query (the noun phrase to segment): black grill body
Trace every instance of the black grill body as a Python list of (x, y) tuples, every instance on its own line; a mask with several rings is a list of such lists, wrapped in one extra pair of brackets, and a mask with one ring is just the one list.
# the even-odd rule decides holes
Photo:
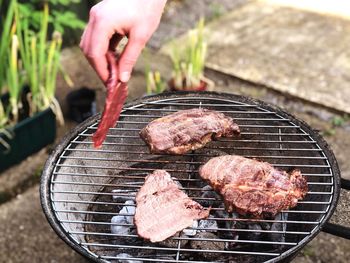
[[(47, 161), (42, 177), (41, 188), (41, 198), (44, 211), (52, 227), (62, 239), (78, 252), (97, 262), (117, 262), (127, 256), (129, 260), (137, 260), (143, 262), (270, 262), (289, 261), (307, 243), (317, 235), (334, 211), (340, 192), (340, 172), (334, 155), (322, 137), (305, 123), (280, 109), (257, 100), (230, 94), (207, 92), (196, 93), (185, 92), (181, 93), (168, 93), (144, 98), (125, 105), (117, 126), (111, 129), (102, 148), (97, 150), (93, 148), (92, 135), (96, 130), (100, 116), (94, 116), (77, 127), (66, 136)], [(283, 170), (300, 169), (307, 179), (309, 191), (305, 199), (298, 202), (297, 207), (282, 212), (273, 219), (247, 219), (234, 214), (227, 214), (224, 210), (221, 199), (206, 187), (206, 183), (199, 178), (198, 167), (212, 157), (225, 154), (235, 154), (266, 161)], [(195, 236), (180, 235), (173, 237), (170, 244), (149, 243), (138, 237), (134, 230), (132, 219), (133, 214), (123, 208), (127, 200), (132, 208), (136, 193), (143, 183), (144, 177), (155, 169), (165, 169), (179, 182), (190, 197), (204, 205), (213, 207), (209, 221), (216, 221), (217, 226), (213, 235), (198, 235), (202, 231), (213, 232), (211, 228), (195, 226), (189, 229), (197, 231)], [(240, 127), (242, 134), (240, 138), (223, 138), (212, 142), (202, 149), (180, 156), (150, 154), (148, 149), (137, 133), (151, 120), (180, 110), (199, 107), (220, 111), (234, 119)], [(111, 218), (122, 211), (127, 212), (120, 214), (130, 219), (123, 223), (111, 223)], [(113, 226), (130, 227), (129, 232), (121, 234), (110, 232)], [(213, 243), (217, 246), (207, 246)]]

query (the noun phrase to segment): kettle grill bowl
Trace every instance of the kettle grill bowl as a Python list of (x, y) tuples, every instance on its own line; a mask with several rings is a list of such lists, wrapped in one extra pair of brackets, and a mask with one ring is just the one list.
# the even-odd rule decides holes
[[(72, 130), (62, 141), (50, 156), (43, 171), (41, 185), (41, 199), (43, 209), (49, 222), (58, 235), (76, 251), (97, 262), (117, 261), (122, 253), (130, 254), (132, 259), (153, 262), (211, 262), (216, 257), (217, 262), (227, 262), (231, 260), (238, 262), (275, 262), (289, 259), (317, 234), (333, 213), (339, 196), (340, 186), (340, 173), (335, 157), (324, 139), (307, 124), (280, 109), (260, 101), (236, 95), (210, 92), (193, 93), (185, 92), (182, 93), (168, 93), (144, 98), (125, 105), (117, 126), (109, 131), (106, 141), (100, 150), (93, 149), (91, 137), (97, 127), (100, 115), (92, 117)], [(195, 248), (183, 245), (184, 241), (192, 243), (197, 237), (173, 237), (176, 247), (166, 247), (162, 245), (148, 243), (137, 237), (135, 232), (124, 235), (115, 235), (110, 232), (111, 219), (123, 206), (123, 198), (133, 200), (135, 193), (142, 184), (146, 175), (155, 169), (165, 169), (180, 182), (187, 194), (198, 202), (214, 204), (213, 217), (218, 223), (221, 234), (217, 234), (218, 240), (197, 238), (201, 242), (212, 241), (225, 243), (225, 250), (208, 249), (204, 246)], [(224, 154), (237, 154), (270, 162), (276, 167), (287, 171), (296, 168), (300, 169), (308, 181), (309, 191), (305, 199), (298, 202), (298, 206), (288, 211), (283, 211), (277, 219), (251, 219), (222, 216), (223, 210), (220, 199), (203, 197), (203, 188), (206, 184), (199, 178), (198, 171), (199, 166), (212, 157)], [(223, 138), (210, 143), (204, 148), (182, 156), (160, 155), (150, 154), (147, 148), (137, 134), (149, 121), (177, 110), (201, 107), (220, 111), (234, 118), (240, 127), (242, 134), (240, 138)], [(119, 189), (122, 199), (113, 199), (113, 189)], [(234, 230), (225, 228), (226, 222), (234, 222)], [(232, 231), (238, 236), (233, 238)]]

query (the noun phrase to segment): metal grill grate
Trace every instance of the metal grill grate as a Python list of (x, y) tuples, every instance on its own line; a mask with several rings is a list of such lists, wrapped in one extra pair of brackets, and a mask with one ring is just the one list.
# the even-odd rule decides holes
[[(201, 95), (188, 94), (181, 97), (169, 96), (150, 98), (141, 103), (124, 108), (117, 127), (110, 130), (102, 149), (93, 149), (91, 138), (99, 123), (95, 120), (82, 127), (74, 136), (69, 138), (62, 151), (57, 153), (57, 158), (51, 165), (49, 196), (56, 221), (70, 239), (92, 257), (103, 262), (117, 262), (122, 259), (138, 262), (265, 262), (283, 258), (299, 248), (317, 231), (329, 213), (334, 195), (334, 177), (327, 150), (321, 147), (319, 141), (306, 126), (284, 113), (237, 96)], [(298, 167), (308, 180), (309, 191), (305, 199), (299, 202), (297, 207), (289, 211), (283, 211), (274, 219), (248, 219), (225, 213), (221, 199), (198, 177), (198, 167), (215, 155), (236, 154), (269, 162), (281, 169), (288, 170)], [(168, 243), (151, 243), (144, 241), (137, 236), (131, 219), (134, 213), (127, 213), (135, 205), (131, 202), (144, 181), (144, 176), (155, 169), (166, 169), (181, 185), (183, 190), (192, 198), (205, 206), (212, 206), (211, 216), (204, 225), (196, 225), (189, 229), (196, 231), (195, 236), (183, 235), (174, 236)], [(150, 154), (147, 147), (139, 137), (138, 132), (151, 120), (182, 109), (186, 109), (200, 107), (216, 110), (234, 118), (241, 128), (242, 136), (238, 138), (223, 138), (211, 143), (204, 148), (182, 156), (160, 155)], [(119, 213), (124, 206), (126, 213), (121, 213), (126, 222), (111, 223), (111, 218)], [(111, 227), (117, 227), (125, 232), (111, 232)], [(129, 200), (128, 206), (124, 203)]]

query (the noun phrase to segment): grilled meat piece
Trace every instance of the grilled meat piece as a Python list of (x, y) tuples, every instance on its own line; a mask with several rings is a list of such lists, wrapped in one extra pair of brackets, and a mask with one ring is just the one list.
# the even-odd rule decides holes
[(109, 64), (110, 70), (110, 75), (108, 80), (106, 84), (107, 92), (107, 96), (102, 116), (96, 132), (94, 133), (93, 138), (94, 148), (100, 148), (106, 137), (109, 129), (115, 126), (119, 118), (122, 108), (127, 97), (128, 93), (127, 83), (123, 83), (118, 80), (117, 75), (117, 69), (115, 56), (112, 51), (108, 51), (107, 55), (107, 59)]
[(282, 210), (297, 206), (297, 201), (304, 198), (308, 190), (307, 186), (307, 182), (299, 170), (294, 170), (288, 174), (287, 172), (276, 169), (268, 163), (233, 155), (214, 157), (201, 167), (199, 171), (200, 176), (210, 184), (216, 192), (217, 192), (223, 197), (226, 209), (229, 212), (235, 211), (242, 215), (248, 215), (256, 218), (267, 217), (273, 217)]
[(143, 140), (147, 143), (152, 153), (159, 153), (182, 154), (204, 147), (209, 142), (213, 139), (221, 137), (232, 137), (240, 134), (239, 128), (232, 118), (228, 117), (221, 113), (215, 111), (204, 109), (194, 108), (196, 109), (182, 110), (170, 115), (154, 120), (141, 130), (140, 135)]
[(177, 184), (172, 180), (170, 174), (163, 170), (155, 170), (154, 172), (146, 177), (144, 185), (140, 189), (136, 197), (136, 210), (134, 220), (137, 230), (138, 235), (152, 242), (160, 242), (172, 236), (187, 227), (192, 226), (194, 220), (205, 218), (209, 216), (209, 209), (206, 209), (196, 202), (190, 199), (184, 192), (179, 189)]

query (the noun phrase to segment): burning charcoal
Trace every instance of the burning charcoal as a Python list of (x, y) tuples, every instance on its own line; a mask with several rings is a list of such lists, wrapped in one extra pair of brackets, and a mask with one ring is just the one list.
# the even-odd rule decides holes
[[(187, 237), (182, 233), (183, 234), (177, 233), (176, 235), (167, 239), (163, 241), (158, 243), (159, 245), (171, 248), (177, 248), (178, 246), (179, 240), (172, 238), (175, 237)], [(188, 242), (188, 239), (184, 239), (180, 241), (181, 243), (181, 247), (185, 246)]]
[[(125, 202), (123, 207), (116, 216), (112, 217), (111, 222), (111, 223), (116, 224), (133, 224), (133, 216), (128, 215), (130, 216), (124, 214), (133, 214), (135, 213), (135, 209), (134, 202), (130, 200)], [(111, 225), (111, 232), (114, 234), (125, 235), (129, 234), (133, 231), (132, 230), (131, 226), (117, 225)]]
[(208, 219), (204, 220), (200, 220), (199, 223), (198, 228), (204, 228), (198, 231), (202, 232), (217, 232), (218, 226), (216, 220), (211, 219), (215, 217), (211, 216), (209, 216)]
[[(209, 250), (225, 250), (225, 242), (216, 241), (204, 240), (193, 240), (189, 243), (192, 249)], [(208, 232), (198, 232), (198, 233), (195, 237), (195, 238), (204, 239), (218, 239), (218, 238), (215, 234)], [(210, 259), (214, 259), (217, 257), (217, 253), (205, 253), (203, 252), (202, 254), (205, 258)]]
[(183, 230), (184, 235), (189, 236), (195, 236), (197, 232), (197, 230), (192, 228), (197, 228), (198, 226), (198, 222), (199, 221), (195, 220), (194, 219), (193, 224), (191, 228), (187, 228)]
[(144, 261), (134, 260), (129, 259), (127, 258), (132, 258), (134, 257), (126, 253), (120, 253), (122, 254), (118, 254), (117, 257), (122, 258), (117, 260), (119, 261), (116, 262), (123, 263), (141, 263)]
[(217, 207), (217, 203), (219, 203), (214, 201), (217, 200), (221, 200), (221, 198), (217, 193), (212, 190), (211, 186), (207, 185), (202, 188), (202, 193), (201, 198), (205, 198), (216, 199), (214, 200), (199, 200), (199, 202), (202, 206), (207, 207)]

